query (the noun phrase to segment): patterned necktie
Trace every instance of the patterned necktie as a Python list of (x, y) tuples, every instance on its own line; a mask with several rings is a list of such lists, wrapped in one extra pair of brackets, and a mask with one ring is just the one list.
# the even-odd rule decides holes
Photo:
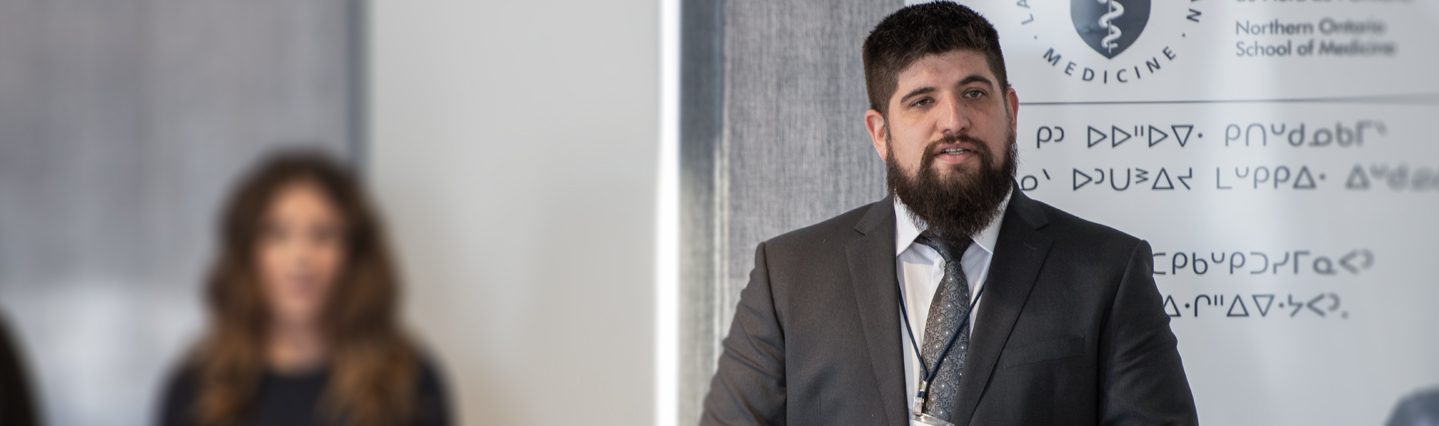
[(929, 397), (923, 409), (924, 413), (951, 422), (952, 410), (957, 402), (959, 384), (969, 341), (969, 327), (958, 330), (961, 317), (965, 315), (970, 302), (970, 290), (961, 265), (961, 258), (972, 240), (966, 238), (960, 246), (952, 246), (938, 238), (921, 235), (915, 241), (936, 250), (945, 261), (945, 272), (931, 303), (924, 332), (924, 344), (921, 357), (924, 363), (931, 369), (955, 332), (961, 333), (949, 351), (940, 369), (929, 385)]

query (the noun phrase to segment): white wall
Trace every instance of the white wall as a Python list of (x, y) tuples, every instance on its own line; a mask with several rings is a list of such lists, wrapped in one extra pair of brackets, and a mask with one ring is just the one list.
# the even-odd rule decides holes
[(654, 423), (654, 355), (655, 221), (659, 139), (659, 2), (655, 0), (595, 1), (564, 0), (542, 2), (372, 1), (369, 17), (369, 137), (367, 173), (389, 221), (408, 282), (406, 309), (411, 324), (442, 361), (462, 425), (539, 425), (568, 420), (600, 425), (638, 425)]

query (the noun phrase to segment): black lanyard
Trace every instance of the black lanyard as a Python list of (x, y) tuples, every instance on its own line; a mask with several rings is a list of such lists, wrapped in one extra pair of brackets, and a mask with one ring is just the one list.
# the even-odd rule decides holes
[(973, 310), (983, 293), (985, 286), (980, 286), (974, 298), (968, 306), (958, 326), (936, 361), (934, 368), (930, 370), (924, 361), (921, 352), (914, 337), (908, 317), (903, 286), (897, 286), (899, 291), (900, 305), (903, 320), (917, 359), (922, 370), (922, 380), (918, 387), (918, 393), (915, 399), (917, 412), (922, 409), (927, 400), (928, 395), (927, 391), (930, 383), (937, 374), (949, 351), (966, 325)]

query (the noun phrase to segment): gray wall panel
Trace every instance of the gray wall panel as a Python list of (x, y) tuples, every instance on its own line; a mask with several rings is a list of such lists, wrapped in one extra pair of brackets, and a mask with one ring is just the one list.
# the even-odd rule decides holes
[(679, 256), (681, 279), (680, 295), (679, 381), (678, 410), (680, 424), (696, 424), (718, 352), (717, 337), (724, 326), (721, 321), (723, 293), (718, 262), (720, 249), (717, 173), (717, 164), (724, 126), (724, 13), (727, 1), (686, 0), (681, 5), (680, 118), (680, 226), (681, 252)]
[[(682, 77), (682, 177), (685, 218), (682, 242), (685, 251), (681, 266), (685, 322), (682, 326), (681, 424), (695, 424), (700, 413), (699, 401), (707, 390), (720, 346), (752, 267), (755, 246), (763, 240), (816, 223), (884, 196), (884, 167), (873, 149), (862, 122), (868, 108), (861, 58), (861, 44), (878, 20), (903, 6), (901, 1), (798, 1), (726, 0), (721, 30), (712, 30), (686, 10), (683, 23), (685, 67)], [(715, 61), (720, 71), (690, 70), (694, 54), (721, 43), (724, 55)], [(707, 99), (716, 84), (723, 88), (719, 111), (713, 111), (710, 103), (688, 101), (692, 97)], [(703, 131), (706, 121), (692, 122), (691, 114), (722, 123), (719, 135), (711, 137)], [(715, 7), (710, 3), (689, 1), (685, 7), (703, 10)], [(703, 33), (720, 38), (718, 42), (702, 38)]]
[[(828, 218), (883, 197), (883, 167), (870, 143), (861, 119), (867, 108), (860, 49), (864, 38), (879, 19), (902, 6), (897, 2), (858, 2), (804, 1), (794, 2), (730, 2), (726, 32), (726, 70), (725, 134), (721, 156), (725, 249), (726, 303), (734, 305), (753, 265), (753, 249), (760, 241)], [(732, 307), (726, 309), (724, 318), (732, 316)]]

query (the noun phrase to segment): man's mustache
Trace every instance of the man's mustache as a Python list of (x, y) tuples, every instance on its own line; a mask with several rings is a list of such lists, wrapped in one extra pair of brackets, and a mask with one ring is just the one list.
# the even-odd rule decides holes
[(990, 158), (991, 152), (988, 144), (981, 140), (965, 134), (950, 135), (934, 141), (928, 144), (924, 150), (921, 165), (924, 170), (928, 170), (937, 156), (936, 149), (940, 145), (964, 142), (973, 145), (977, 155), (982, 159)]

